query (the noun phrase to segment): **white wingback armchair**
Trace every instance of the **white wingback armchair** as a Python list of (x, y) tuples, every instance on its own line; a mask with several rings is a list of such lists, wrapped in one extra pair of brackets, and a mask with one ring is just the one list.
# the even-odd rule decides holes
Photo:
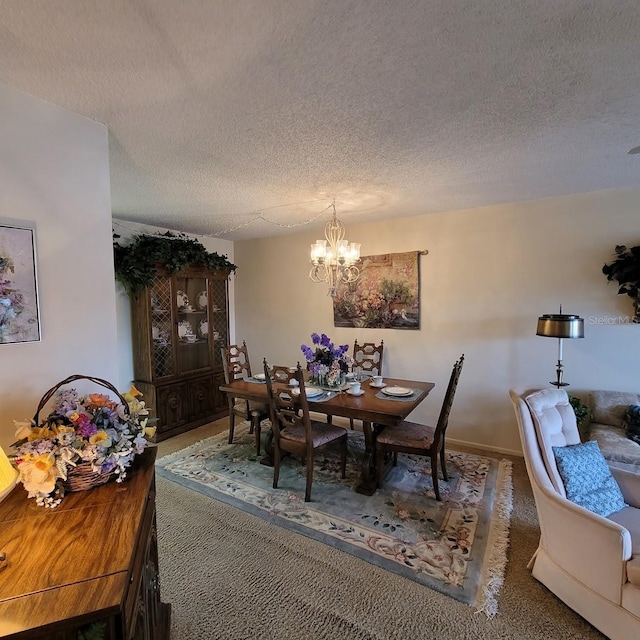
[(517, 419), (527, 471), (532, 486), (541, 532), (539, 546), (529, 564), (534, 576), (570, 607), (613, 640), (640, 638), (640, 475), (618, 469), (611, 469), (628, 506), (604, 518), (568, 500), (551, 448), (580, 443), (574, 414), (564, 390), (516, 388), (509, 391)]

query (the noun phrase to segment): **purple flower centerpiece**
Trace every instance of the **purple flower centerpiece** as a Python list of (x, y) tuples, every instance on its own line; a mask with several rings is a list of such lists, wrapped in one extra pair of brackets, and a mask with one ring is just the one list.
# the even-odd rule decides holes
[(301, 345), (301, 349), (307, 361), (307, 368), (310, 373), (310, 382), (321, 386), (332, 387), (339, 387), (343, 384), (350, 365), (351, 358), (347, 355), (348, 345), (335, 346), (326, 334), (311, 333), (311, 337), (313, 346)]

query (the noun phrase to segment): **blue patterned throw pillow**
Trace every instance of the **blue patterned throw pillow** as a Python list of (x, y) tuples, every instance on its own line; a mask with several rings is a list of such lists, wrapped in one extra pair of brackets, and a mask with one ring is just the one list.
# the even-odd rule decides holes
[(613, 477), (596, 441), (589, 441), (584, 443), (559, 447), (552, 447), (559, 472), (564, 484), (566, 493), (569, 500), (593, 512), (605, 517), (627, 506), (617, 483)]

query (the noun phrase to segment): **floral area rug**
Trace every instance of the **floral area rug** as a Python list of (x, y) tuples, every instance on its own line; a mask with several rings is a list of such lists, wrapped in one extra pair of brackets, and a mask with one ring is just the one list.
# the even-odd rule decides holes
[(284, 527), (328, 544), (474, 607), (491, 618), (497, 613), (497, 595), (503, 582), (512, 502), (511, 461), (451, 451), (447, 453), (448, 482), (439, 480), (442, 502), (435, 501), (429, 459), (398, 454), (398, 462), (385, 479), (384, 487), (371, 496), (364, 496), (353, 491), (359, 480), (359, 465), (364, 449), (363, 433), (350, 430), (346, 480), (340, 479), (339, 455), (330, 449), (316, 454), (311, 502), (304, 503), (305, 469), (299, 458), (288, 456), (282, 460), (278, 489), (272, 489), (273, 469), (260, 463), (256, 456), (253, 435), (248, 434), (248, 423), (236, 426), (233, 444), (229, 445), (225, 432), (158, 460), (156, 466), (159, 475)]

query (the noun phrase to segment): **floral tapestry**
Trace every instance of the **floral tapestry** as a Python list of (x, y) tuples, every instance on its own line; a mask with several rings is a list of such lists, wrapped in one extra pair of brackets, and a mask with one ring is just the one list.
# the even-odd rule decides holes
[(419, 252), (396, 253), (361, 257), (360, 266), (360, 277), (355, 283), (341, 284), (334, 300), (334, 326), (341, 327), (415, 329), (420, 329), (419, 264)]

